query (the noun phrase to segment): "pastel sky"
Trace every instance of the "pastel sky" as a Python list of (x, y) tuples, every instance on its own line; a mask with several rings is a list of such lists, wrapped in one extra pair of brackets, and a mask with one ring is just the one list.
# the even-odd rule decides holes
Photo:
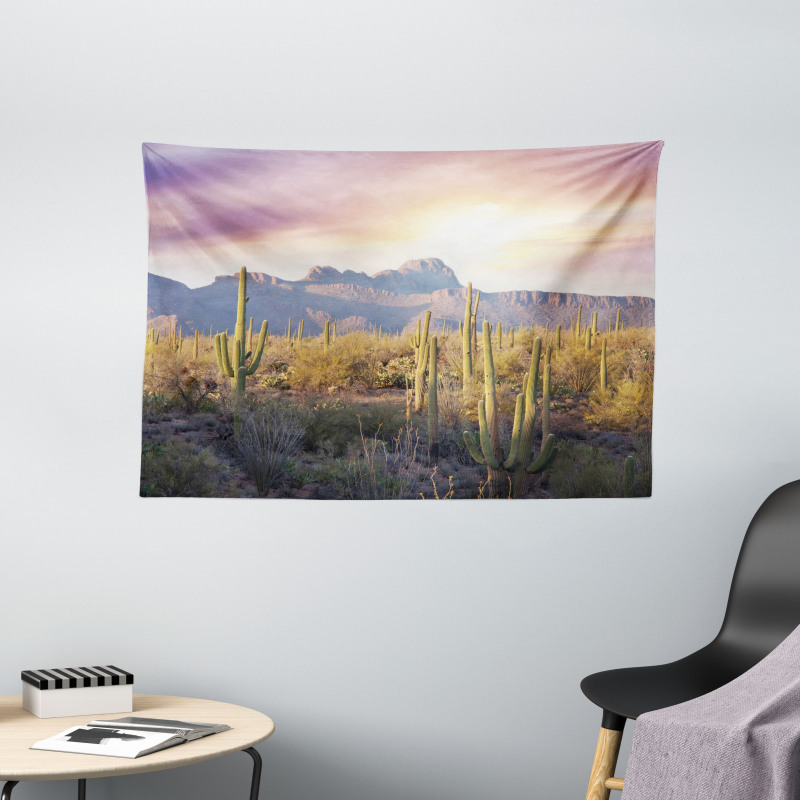
[(654, 225), (657, 169), (662, 141), (634, 144), (533, 150), (440, 152), (351, 152), (238, 150), (143, 144), (150, 227), (149, 270), (195, 287), (211, 283), (216, 275), (236, 273), (241, 266), (290, 280), (301, 278), (315, 265), (363, 271), (370, 275), (417, 258), (441, 258), (465, 285), (469, 281), (484, 291), (534, 290), (654, 296)]

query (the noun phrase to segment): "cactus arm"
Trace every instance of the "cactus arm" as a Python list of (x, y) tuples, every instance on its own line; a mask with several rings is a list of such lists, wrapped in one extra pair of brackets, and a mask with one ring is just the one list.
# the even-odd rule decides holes
[(480, 442), (482, 451), (486, 464), (492, 469), (500, 469), (500, 464), (493, 451), (491, 438), (487, 416), (485, 396), (479, 402), (478, 408), (479, 414)]
[(230, 363), (230, 359), (227, 342), (227, 336), (223, 333), (219, 333), (215, 335), (215, 349), (220, 370), (226, 377), (232, 378), (234, 374)]
[(607, 340), (603, 338), (602, 345), (600, 371), (600, 389), (604, 392), (607, 388), (607, 377), (608, 373), (607, 368)]
[(511, 442), (508, 457), (503, 464), (503, 468), (508, 471), (513, 471), (517, 464), (525, 402), (524, 394), (520, 394), (517, 396)]
[(463, 385), (465, 393), (468, 391), (473, 374), (473, 356), (471, 348), (472, 337), (471, 330), (472, 315), (471, 311), (472, 301), (472, 284), (468, 282), (467, 297), (464, 322), (461, 327), (463, 358), (462, 364), (463, 372)]
[(246, 375), (251, 375), (255, 372), (259, 365), (262, 357), (267, 335), (268, 325), (266, 321), (263, 321), (256, 347), (252, 360), (246, 371)]
[(558, 447), (555, 446), (555, 435), (549, 434), (537, 459), (527, 467), (526, 472), (532, 474), (541, 472), (548, 467), (558, 453)]
[(486, 460), (481, 453), (479, 445), (476, 441), (474, 435), (468, 431), (464, 431), (463, 436), (464, 441), (472, 458), (479, 464), (486, 465)]
[(428, 310), (425, 315), (425, 320), (418, 346), (415, 379), (415, 411), (421, 411), (423, 403), (423, 388), (422, 386), (427, 368), (429, 355), (429, 341), (428, 339), (431, 315), (432, 311)]
[(239, 338), (235, 338), (233, 348), (233, 358), (232, 363), (233, 377), (238, 380), (238, 372), (241, 365), (242, 367), (242, 352), (241, 348), (242, 342)]
[(546, 441), (550, 432), (550, 405), (551, 383), (551, 366), (548, 362), (544, 367), (543, 380), (542, 415), (542, 440)]
[(237, 393), (243, 396), (245, 393), (246, 373), (246, 369), (244, 366), (240, 366), (237, 372), (236, 389)]
[(429, 451), (431, 458), (436, 459), (439, 455), (438, 397), (437, 372), (438, 348), (438, 337), (433, 336), (429, 345), (429, 378), (428, 401), (428, 419)]
[(536, 399), (538, 387), (538, 374), (542, 342), (540, 337), (535, 337), (533, 344), (529, 372), (524, 385), (524, 415), (522, 424), (519, 451), (523, 462), (531, 456), (534, 442), (536, 411)]
[[(234, 333), (234, 340), (238, 339), (244, 344), (246, 331), (245, 323), (246, 305), (247, 299), (246, 291), (247, 275), (246, 268), (242, 267), (240, 271), (238, 290), (237, 317)], [(243, 346), (240, 351), (240, 357), (244, 350)]]

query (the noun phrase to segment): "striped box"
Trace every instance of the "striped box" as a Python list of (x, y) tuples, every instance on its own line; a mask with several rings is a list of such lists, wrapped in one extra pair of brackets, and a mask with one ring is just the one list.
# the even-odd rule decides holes
[(132, 711), (133, 675), (112, 665), (71, 668), (53, 668), (22, 671), (21, 676), (23, 683), (23, 708), (38, 717), (43, 718), (127, 712)]

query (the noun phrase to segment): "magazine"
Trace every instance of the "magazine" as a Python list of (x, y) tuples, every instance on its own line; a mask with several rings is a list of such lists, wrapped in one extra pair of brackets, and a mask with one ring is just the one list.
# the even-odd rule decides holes
[(177, 745), (230, 729), (228, 725), (221, 724), (199, 723), (128, 716), (113, 720), (96, 720), (80, 726), (74, 726), (60, 733), (32, 745), (31, 749), (35, 749), (130, 758), (135, 758)]

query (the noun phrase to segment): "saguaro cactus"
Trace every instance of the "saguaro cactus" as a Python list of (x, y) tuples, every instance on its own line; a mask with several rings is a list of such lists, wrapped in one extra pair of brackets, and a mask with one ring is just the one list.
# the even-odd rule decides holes
[(604, 392), (607, 388), (607, 340), (603, 338), (602, 343), (601, 357), (600, 364), (600, 389)]
[(415, 411), (421, 411), (423, 404), (423, 387), (429, 353), (429, 343), (428, 338), (431, 315), (431, 311), (426, 311), (424, 326), (423, 326), (421, 334), (419, 329), (420, 325), (418, 319), (418, 326), (416, 350), (415, 391)]
[[(262, 356), (267, 334), (267, 322), (263, 321), (256, 348), (252, 353), (245, 353), (245, 324), (246, 304), (249, 299), (246, 294), (246, 287), (247, 275), (246, 268), (242, 267), (240, 271), (237, 312), (237, 321), (235, 325), (232, 358), (228, 347), (227, 332), (217, 334), (214, 338), (215, 349), (218, 365), (221, 372), (231, 379), (231, 384), (236, 394), (243, 395), (245, 391), (245, 380), (247, 375), (252, 375), (258, 367)], [(245, 363), (252, 354), (249, 366)]]
[(193, 358), (195, 361), (198, 359), (199, 351), (199, 330), (196, 329), (195, 332), (193, 350)]
[(469, 394), (471, 389), (473, 377), (473, 353), (474, 355), (472, 328), (473, 319), (472, 304), (472, 283), (468, 282), (467, 295), (464, 320), (461, 326), (462, 346), (463, 355), (462, 364), (463, 378), (462, 382), (463, 392), (465, 399)]
[(464, 431), (464, 441), (472, 457), (477, 463), (486, 465), (488, 469), (488, 491), (491, 497), (502, 497), (508, 479), (506, 473), (512, 473), (510, 497), (521, 497), (529, 491), (530, 475), (543, 471), (552, 462), (558, 451), (553, 434), (547, 434), (538, 457), (534, 457), (533, 449), (535, 432), (536, 402), (539, 363), (541, 355), (541, 337), (534, 340), (530, 370), (524, 381), (524, 392), (517, 397), (512, 435), (507, 458), (500, 443), (497, 413), (495, 377), (491, 343), (491, 329), (488, 322), (484, 322), (483, 334), (485, 385), (484, 394), (479, 403), (479, 434), (477, 438), (468, 431)]
[(438, 388), (437, 384), (438, 374), (437, 368), (438, 352), (438, 343), (437, 336), (432, 336), (430, 344), (429, 356), (428, 421), (429, 455), (432, 461), (438, 459), (439, 453), (438, 397)]
[(615, 334), (618, 334), (620, 330), (621, 316), (621, 308), (618, 308), (616, 314)]
[(546, 353), (545, 365), (543, 371), (542, 419), (542, 441), (546, 442), (550, 434), (550, 406), (551, 384), (551, 352), (552, 348), (548, 347)]
[(623, 493), (624, 497), (634, 497), (635, 473), (635, 460), (633, 456), (629, 455), (624, 462), (623, 483)]
[(329, 318), (325, 323), (323, 335), (323, 350), (326, 355), (329, 349), (330, 343), (330, 332), (331, 324)]
[(477, 356), (477, 315), (480, 298), (480, 291), (477, 291), (476, 296), (475, 305), (471, 317), (471, 351), (473, 355), (473, 364), (475, 359)]
[(558, 323), (556, 330), (556, 347), (559, 351), (561, 348), (561, 341), (562, 325)]

